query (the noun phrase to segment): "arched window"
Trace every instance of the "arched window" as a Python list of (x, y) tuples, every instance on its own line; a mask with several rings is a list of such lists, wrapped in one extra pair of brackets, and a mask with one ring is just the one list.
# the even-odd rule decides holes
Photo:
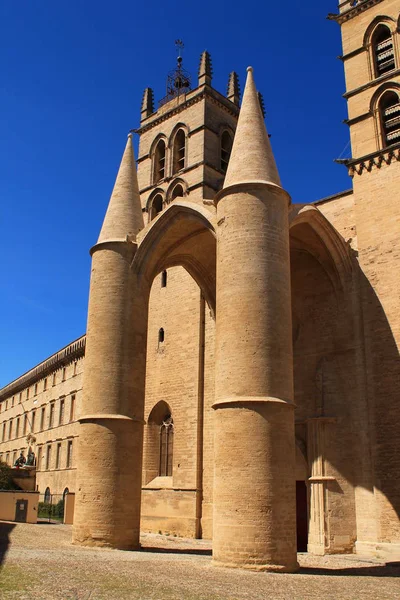
[(155, 150), (154, 157), (154, 175), (153, 179), (155, 184), (165, 178), (165, 170), (166, 148), (165, 142), (162, 138), (158, 143)]
[(184, 196), (184, 192), (183, 187), (181, 184), (177, 184), (173, 189), (171, 196), (171, 201), (178, 197), (182, 197)]
[(179, 129), (175, 136), (173, 147), (173, 174), (181, 170), (185, 167), (186, 145), (186, 138), (185, 133), (183, 129)]
[(161, 194), (157, 194), (153, 199), (151, 204), (150, 213), (150, 220), (152, 220), (162, 211), (163, 207), (163, 198)]
[(50, 489), (48, 486), (45, 491), (44, 498), (44, 502), (49, 503), (50, 503), (51, 496)]
[(65, 501), (65, 497), (68, 493), (69, 495), (69, 489), (70, 488), (66, 487), (63, 492), (63, 501)]
[(394, 91), (390, 90), (383, 94), (379, 102), (379, 110), (381, 122), (382, 137), (383, 147), (400, 142), (400, 103), (398, 94)]
[(220, 155), (221, 162), (221, 169), (224, 173), (227, 171), (229, 160), (232, 148), (233, 142), (232, 137), (228, 131), (224, 131), (221, 137), (221, 157)]
[(162, 273), (161, 278), (161, 287), (163, 288), (167, 286), (167, 272), (165, 269)]
[(394, 48), (391, 31), (387, 25), (381, 24), (376, 29), (372, 37), (372, 50), (374, 58), (375, 77), (379, 77), (392, 70), (395, 68)]
[(143, 471), (145, 486), (159, 476), (173, 476), (173, 438), (174, 432), (172, 414), (171, 408), (165, 401), (161, 400), (154, 406), (149, 415), (147, 421), (144, 434), (144, 458)]
[(167, 414), (164, 419), (160, 428), (160, 453), (159, 476), (172, 476), (173, 464), (173, 441), (174, 429), (173, 420), (171, 414)]

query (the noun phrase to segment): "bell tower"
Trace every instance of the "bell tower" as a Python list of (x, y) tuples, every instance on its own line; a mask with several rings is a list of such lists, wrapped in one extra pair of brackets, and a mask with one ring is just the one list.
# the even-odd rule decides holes
[(398, 306), (400, 257), (399, 242), (400, 208), (399, 200), (400, 178), (400, 63), (399, 0), (346, 0), (339, 5), (339, 13), (327, 16), (341, 26), (343, 49), (342, 59), (345, 71), (348, 118), (345, 122), (349, 126), (352, 154), (350, 159), (338, 161), (345, 165), (352, 180), (360, 275), (359, 290), (365, 339), (367, 401), (369, 406), (364, 425), (367, 439), (373, 439), (371, 457), (367, 451), (359, 474), (362, 481), (356, 492), (357, 512), (357, 552), (364, 552), (380, 543), (400, 543), (400, 525), (393, 499), (400, 500), (400, 485), (398, 474), (400, 467), (400, 443), (396, 429), (398, 421), (398, 382), (400, 378), (399, 355), (395, 348), (400, 346), (400, 322)]
[(178, 57), (176, 67), (167, 75), (166, 95), (155, 105), (153, 92), (149, 87), (145, 90), (142, 103), (140, 128), (136, 131), (140, 137), (138, 157), (138, 177), (140, 194), (145, 224), (156, 218), (163, 209), (177, 198), (183, 197), (188, 201), (212, 206), (214, 196), (222, 188), (235, 133), (239, 111), (239, 84), (236, 72), (229, 75), (226, 97), (212, 87), (212, 76), (213, 72), (210, 54), (206, 50), (201, 54), (198, 72), (197, 86), (193, 86), (193, 79), (190, 74), (183, 66), (182, 51), (183, 43), (177, 39)]

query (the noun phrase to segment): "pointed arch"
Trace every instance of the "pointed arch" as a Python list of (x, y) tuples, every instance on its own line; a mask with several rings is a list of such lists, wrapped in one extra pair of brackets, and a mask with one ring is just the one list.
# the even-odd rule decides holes
[(156, 403), (150, 412), (146, 423), (145, 438), (144, 475), (145, 485), (159, 477), (172, 477), (173, 473), (173, 452), (174, 430), (174, 422), (171, 407), (163, 399)]
[(165, 134), (159, 133), (153, 141), (150, 149), (150, 153), (152, 167), (151, 176), (151, 184), (154, 185), (166, 178), (167, 158), (167, 146), (168, 142), (167, 138)]
[(148, 222), (153, 220), (160, 214), (164, 207), (165, 203), (165, 191), (161, 188), (157, 188), (152, 191), (146, 203), (146, 210), (149, 216), (148, 218)]
[(186, 125), (182, 123), (178, 123), (174, 128), (169, 139), (169, 147), (172, 153), (171, 168), (171, 176), (183, 170), (187, 165), (187, 151), (189, 130)]
[(381, 15), (374, 18), (366, 30), (363, 43), (364, 47), (369, 50), (372, 75), (372, 78), (375, 79), (382, 76), (396, 68), (394, 41), (393, 36), (396, 28), (394, 19), (388, 16)]
[(213, 215), (206, 209), (194, 203), (178, 200), (174, 200), (151, 225), (140, 242), (131, 267), (141, 281), (145, 281), (149, 289), (155, 275), (172, 266), (183, 266), (199, 285), (212, 312), (215, 311), (216, 241), (216, 236)]
[(319, 262), (327, 274), (333, 286), (336, 291), (343, 291), (348, 285), (352, 277), (352, 263), (349, 248), (345, 241), (321, 212), (315, 206), (305, 206), (295, 215), (290, 215), (290, 231), (291, 247), (307, 251)]
[(184, 179), (180, 178), (175, 178), (171, 183), (167, 190), (166, 199), (167, 204), (179, 197), (184, 197), (188, 195), (188, 187), (187, 183)]
[(378, 88), (371, 99), (370, 109), (371, 113), (375, 115), (377, 129), (380, 139), (380, 147), (384, 148), (400, 141), (400, 84), (393, 82), (387, 82)]

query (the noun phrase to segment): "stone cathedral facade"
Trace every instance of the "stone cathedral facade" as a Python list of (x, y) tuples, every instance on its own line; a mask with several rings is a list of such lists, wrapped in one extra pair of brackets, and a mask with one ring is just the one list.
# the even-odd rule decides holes
[(147, 88), (142, 101), (137, 169), (130, 134), (99, 238), (92, 250), (92, 267), (87, 334), (0, 390), (0, 458), (11, 464), (21, 451), (27, 452), (26, 434), (36, 455), (36, 482), (41, 492), (63, 493), (65, 488), (76, 493), (73, 536), (76, 543), (128, 548), (138, 547), (140, 530), (212, 539), (215, 564), (288, 571), (296, 569), (296, 549), (317, 554), (355, 552), (369, 556), (392, 557), (400, 554), (400, 297), (400, 0), (344, 0), (331, 18), (341, 26), (352, 157), (343, 161), (352, 181), (351, 189), (311, 204), (291, 204), (290, 190), (283, 190), (264, 123), (262, 102), (249, 67), (242, 102), (236, 73), (231, 73), (226, 97), (213, 88), (210, 55), (203, 52), (195, 88), (180, 62), (169, 78), (166, 97), (155, 107), (152, 90)]

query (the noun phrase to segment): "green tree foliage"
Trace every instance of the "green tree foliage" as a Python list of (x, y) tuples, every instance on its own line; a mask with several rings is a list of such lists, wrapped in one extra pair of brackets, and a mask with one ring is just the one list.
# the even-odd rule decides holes
[(21, 488), (16, 485), (13, 479), (13, 472), (11, 468), (5, 463), (0, 461), (0, 490), (18, 490)]

